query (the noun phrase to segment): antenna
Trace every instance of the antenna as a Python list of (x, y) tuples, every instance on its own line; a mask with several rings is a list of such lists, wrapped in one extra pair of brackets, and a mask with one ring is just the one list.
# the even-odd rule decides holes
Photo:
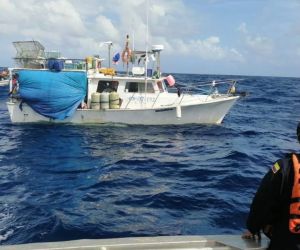
[(108, 45), (108, 65), (109, 63), (108, 68), (112, 67), (111, 66), (111, 58), (110, 60), (111, 56), (111, 48), (113, 44), (112, 41), (106, 41), (108, 42), (104, 42), (104, 44)]
[(156, 58), (156, 61), (157, 65), (156, 63), (157, 68), (156, 69), (158, 77), (161, 77), (160, 59), (160, 53), (164, 48), (164, 46), (162, 45), (152, 45), (152, 51), (154, 54)]
[(148, 47), (149, 33), (148, 35), (149, 31), (149, 27), (148, 29), (149, 23), (149, 10), (148, 12), (149, 6), (149, 1), (147, 0), (146, 3), (146, 60), (145, 64), (146, 72), (146, 80), (148, 76), (147, 77), (148, 73), (147, 75), (148, 71), (147, 73), (148, 69)]
[(133, 39), (132, 40), (132, 50), (134, 53), (135, 47), (135, 34), (133, 29), (132, 35)]

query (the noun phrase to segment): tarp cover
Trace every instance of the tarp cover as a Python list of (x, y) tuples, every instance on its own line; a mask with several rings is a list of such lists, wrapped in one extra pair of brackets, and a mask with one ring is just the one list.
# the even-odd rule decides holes
[(34, 110), (38, 113), (44, 116), (55, 119), (62, 120), (73, 115), (79, 105), (85, 98), (87, 86), (87, 77), (85, 72), (69, 72), (65, 71), (61, 72), (41, 71), (33, 70), (22, 70), (18, 72), (19, 74), (19, 90), (22, 101), (26, 103)]

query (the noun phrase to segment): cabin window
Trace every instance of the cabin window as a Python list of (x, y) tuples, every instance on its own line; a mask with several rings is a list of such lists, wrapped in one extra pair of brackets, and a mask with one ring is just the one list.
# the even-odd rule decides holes
[(117, 91), (119, 83), (118, 81), (105, 81), (101, 80), (98, 82), (97, 91), (97, 92), (101, 93), (104, 92), (108, 92)]
[(126, 82), (125, 91), (128, 92), (132, 92), (130, 93), (137, 92), (138, 92), (138, 82)]
[[(134, 93), (136, 92), (141, 93), (145, 93), (145, 82), (126, 82), (125, 91), (128, 92)], [(154, 90), (152, 82), (147, 82), (147, 93), (154, 93)]]

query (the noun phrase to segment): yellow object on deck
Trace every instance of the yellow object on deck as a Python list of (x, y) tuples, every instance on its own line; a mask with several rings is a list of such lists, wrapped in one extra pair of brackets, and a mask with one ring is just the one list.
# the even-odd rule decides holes
[(86, 57), (87, 68), (90, 69), (94, 68), (93, 67), (93, 57), (91, 56), (87, 56), (89, 57)]
[(109, 93), (107, 92), (102, 92), (100, 95), (100, 103), (101, 109), (109, 109)]
[(115, 74), (115, 69), (113, 68), (100, 68), (99, 71), (99, 73), (101, 73), (105, 75), (110, 75), (114, 76)]

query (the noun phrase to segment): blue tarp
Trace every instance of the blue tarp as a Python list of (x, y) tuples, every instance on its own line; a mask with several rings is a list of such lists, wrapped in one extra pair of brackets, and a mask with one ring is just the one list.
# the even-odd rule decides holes
[(23, 102), (27, 103), (33, 110), (42, 115), (50, 118), (62, 120), (73, 115), (79, 105), (85, 99), (87, 88), (87, 77), (85, 72), (69, 72), (65, 71), (61, 72), (56, 72), (36, 70), (22, 70), (18, 72), (19, 74), (19, 80), (18, 78), (20, 96)]

